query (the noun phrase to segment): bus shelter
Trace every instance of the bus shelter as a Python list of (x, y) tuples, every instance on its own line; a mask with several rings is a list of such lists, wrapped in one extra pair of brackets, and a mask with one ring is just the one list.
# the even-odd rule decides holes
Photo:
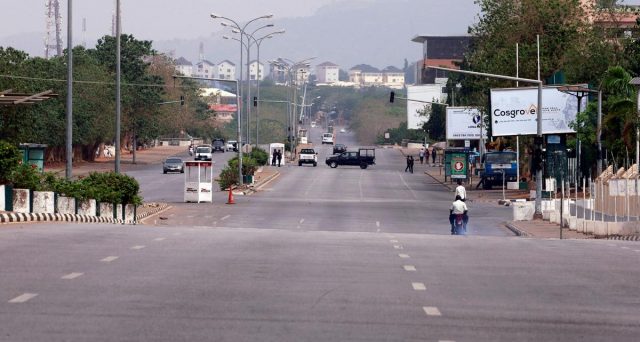
[(197, 203), (204, 202), (212, 202), (213, 198), (213, 174), (212, 169), (213, 165), (213, 161), (185, 161), (184, 166), (185, 171), (184, 202), (193, 202)]

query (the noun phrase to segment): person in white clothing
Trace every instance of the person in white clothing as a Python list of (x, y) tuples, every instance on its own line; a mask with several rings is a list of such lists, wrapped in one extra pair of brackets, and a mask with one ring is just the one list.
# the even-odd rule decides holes
[(457, 182), (458, 186), (456, 187), (455, 192), (456, 196), (460, 196), (461, 199), (464, 203), (466, 200), (466, 190), (464, 186), (461, 181), (462, 180), (457, 180)]
[(450, 214), (449, 218), (451, 226), (451, 234), (453, 235), (456, 233), (454, 225), (455, 216), (461, 214), (463, 215), (463, 219), (464, 229), (466, 231), (468, 220), (468, 209), (466, 205), (457, 194), (456, 199), (452, 204), (452, 206), (450, 209)]

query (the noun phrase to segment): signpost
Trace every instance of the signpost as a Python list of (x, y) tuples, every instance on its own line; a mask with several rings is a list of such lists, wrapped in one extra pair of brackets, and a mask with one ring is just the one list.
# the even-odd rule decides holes
[(467, 179), (468, 162), (467, 153), (461, 152), (455, 152), (450, 155), (451, 174), (450, 174), (452, 179)]

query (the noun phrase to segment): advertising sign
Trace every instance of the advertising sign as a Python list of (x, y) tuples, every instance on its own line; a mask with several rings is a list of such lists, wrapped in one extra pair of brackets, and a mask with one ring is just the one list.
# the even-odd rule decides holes
[[(480, 140), (480, 133), (482, 117), (478, 108), (468, 107), (447, 107), (446, 116), (446, 140)], [(483, 139), (487, 139), (486, 127), (483, 127)]]
[[(537, 87), (526, 88), (491, 89), (491, 109), (492, 131), (493, 136), (537, 135), (537, 99), (538, 91)], [(560, 91), (555, 87), (544, 87), (542, 97), (542, 134), (576, 133), (569, 125), (575, 121), (578, 108), (577, 97)], [(582, 101), (581, 109), (586, 109), (587, 103), (586, 96)]]
[(431, 85), (409, 86), (407, 88), (407, 119), (408, 129), (422, 129), (422, 125), (430, 119), (426, 116), (422, 116), (420, 113), (424, 111), (425, 106), (430, 106), (430, 104), (414, 101), (441, 102), (442, 85)]
[(450, 174), (452, 179), (466, 179), (467, 175), (467, 159), (465, 153), (452, 153), (450, 159), (451, 157), (451, 172)]

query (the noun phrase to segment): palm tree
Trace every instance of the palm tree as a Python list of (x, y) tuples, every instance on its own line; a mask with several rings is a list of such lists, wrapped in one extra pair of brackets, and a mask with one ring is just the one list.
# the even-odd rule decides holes
[(625, 69), (619, 66), (608, 68), (602, 80), (602, 88), (607, 97), (605, 105), (607, 110), (607, 113), (603, 123), (603, 129), (606, 141), (610, 151), (617, 155), (622, 160), (626, 154), (626, 151), (634, 151), (635, 134), (638, 123), (638, 118), (635, 112), (635, 88), (630, 84), (631, 76)]

